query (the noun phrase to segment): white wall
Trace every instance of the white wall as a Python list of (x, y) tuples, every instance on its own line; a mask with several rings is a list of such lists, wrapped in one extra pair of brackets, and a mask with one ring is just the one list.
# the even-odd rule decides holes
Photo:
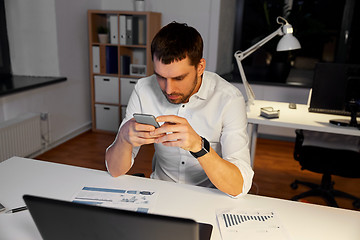
[(59, 68), (57, 54), (57, 34), (56, 30), (55, 8), (54, 1), (42, 0), (31, 1), (11, 0), (5, 0), (8, 33), (11, 61), (13, 73), (20, 75), (59, 76)]
[(87, 9), (97, 9), (101, 7), (99, 2), (95, 0), (34, 0), (30, 1), (22, 0), (5, 0), (6, 14), (8, 30), (12, 69), (14, 74), (21, 75), (52, 76), (66, 76), (68, 81), (6, 96), (0, 98), (0, 121), (11, 119), (28, 112), (48, 112), (50, 116), (50, 124), (51, 128), (50, 137), (53, 142), (83, 128), (89, 128), (91, 122), (90, 91), (87, 26)]

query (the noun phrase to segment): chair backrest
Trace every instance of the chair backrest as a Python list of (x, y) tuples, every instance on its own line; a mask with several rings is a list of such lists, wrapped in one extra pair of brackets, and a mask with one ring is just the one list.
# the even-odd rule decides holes
[[(308, 135), (304, 130), (296, 130), (296, 139), (294, 153), (294, 157), (301, 165), (302, 169), (306, 169), (314, 172), (333, 175), (337, 175), (343, 177), (360, 178), (360, 152), (357, 148), (356, 141), (355, 142), (355, 146), (350, 147), (348, 146), (343, 149), (339, 147), (344, 143), (348, 145), (352, 145), (342, 139), (342, 135), (333, 134), (332, 141), (337, 138), (340, 144), (334, 148), (333, 146), (334, 142), (328, 144), (320, 141), (327, 138), (320, 135), (322, 134)], [(310, 137), (318, 136), (318, 139), (312, 139), (311, 141), (307, 141), (306, 137)], [(311, 142), (320, 144), (305, 144)]]

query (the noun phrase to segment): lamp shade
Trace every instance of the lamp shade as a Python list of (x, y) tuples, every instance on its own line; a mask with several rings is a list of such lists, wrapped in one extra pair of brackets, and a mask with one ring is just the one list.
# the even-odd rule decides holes
[(277, 46), (277, 51), (287, 51), (291, 50), (300, 49), (301, 47), (299, 41), (291, 34), (285, 34), (280, 40)]
[(283, 30), (284, 35), (283, 36), (280, 40), (277, 46), (277, 51), (287, 51), (291, 50), (300, 49), (301, 47), (301, 46), (298, 40), (292, 35), (293, 30), (292, 26), (289, 24), (285, 24), (287, 25), (284, 25), (282, 30)]

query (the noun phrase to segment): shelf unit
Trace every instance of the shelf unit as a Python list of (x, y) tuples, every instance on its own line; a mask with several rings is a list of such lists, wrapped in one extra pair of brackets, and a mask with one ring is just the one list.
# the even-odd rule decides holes
[[(153, 66), (151, 58), (151, 42), (154, 36), (161, 28), (161, 13), (151, 12), (119, 11), (88, 10), (89, 55), (90, 63), (91, 98), (92, 120), (92, 130), (98, 132), (116, 132), (121, 121), (124, 117), (127, 103), (134, 86), (139, 78), (153, 74)], [(108, 38), (108, 42), (99, 42), (98, 30), (101, 26), (109, 30), (107, 34)]]

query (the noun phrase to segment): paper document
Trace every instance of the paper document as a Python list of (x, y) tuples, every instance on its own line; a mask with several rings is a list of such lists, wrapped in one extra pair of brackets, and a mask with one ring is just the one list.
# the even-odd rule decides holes
[(134, 189), (114, 189), (95, 187), (89, 187), (85, 186), (78, 192), (73, 196), (72, 201), (75, 202), (87, 204), (98, 205), (106, 207), (109, 207), (148, 213), (151, 211), (151, 207), (155, 204), (157, 196), (157, 192), (148, 189), (144, 190)]
[(259, 240), (273, 240), (290, 240), (290, 237), (282, 225), (281, 225), (277, 216), (274, 212), (270, 211), (246, 211), (238, 209), (221, 209), (217, 211), (217, 219), (221, 234), (223, 240), (244, 239), (250, 240), (254, 239)]

